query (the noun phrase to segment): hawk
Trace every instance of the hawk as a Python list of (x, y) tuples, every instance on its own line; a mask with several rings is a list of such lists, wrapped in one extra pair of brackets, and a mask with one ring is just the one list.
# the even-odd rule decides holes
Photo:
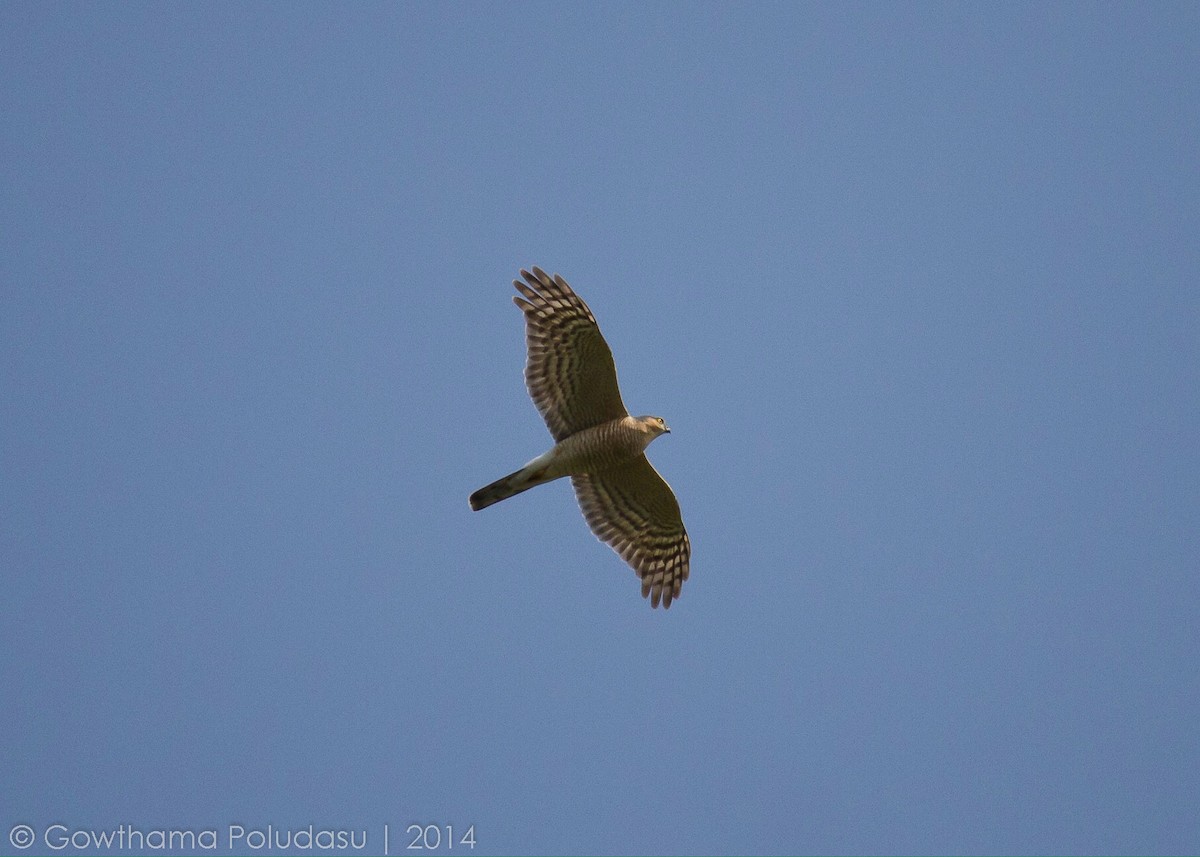
[(589, 308), (560, 275), (549, 276), (536, 266), (531, 272), (521, 269), (522, 280), (512, 282), (521, 295), (512, 297), (525, 316), (528, 357), (525, 374), (528, 391), (553, 436), (556, 445), (520, 469), (472, 493), (469, 506), (477, 511), (541, 484), (569, 476), (586, 521), (597, 538), (611, 546), (640, 576), (643, 597), (648, 597), (653, 607), (669, 608), (689, 574), (690, 543), (675, 495), (643, 453), (652, 440), (670, 431), (661, 416), (630, 416), (621, 399), (613, 356)]

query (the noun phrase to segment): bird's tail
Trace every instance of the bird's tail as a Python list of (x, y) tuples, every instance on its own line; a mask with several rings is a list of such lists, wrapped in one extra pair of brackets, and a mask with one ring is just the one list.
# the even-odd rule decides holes
[(546, 472), (545, 467), (527, 466), (496, 481), (478, 490), (469, 496), (470, 509), (477, 511), (551, 480), (545, 478)]

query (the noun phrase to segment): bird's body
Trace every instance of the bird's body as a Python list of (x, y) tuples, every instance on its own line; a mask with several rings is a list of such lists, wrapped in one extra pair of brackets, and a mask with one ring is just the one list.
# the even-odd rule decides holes
[(673, 492), (645, 457), (644, 450), (657, 437), (670, 431), (662, 419), (654, 416), (630, 417), (621, 399), (611, 352), (587, 306), (559, 275), (552, 278), (535, 266), (532, 272), (521, 270), (525, 282), (513, 281), (523, 297), (513, 298), (526, 317), (528, 354), (526, 381), (531, 395), (556, 441), (552, 448), (517, 471), (474, 492), (469, 499), (471, 509), (479, 510), (536, 486), (563, 477), (570, 477), (583, 513), (593, 532), (621, 555), (642, 578), (642, 593), (655, 606), (669, 607), (689, 575), (690, 544)]
[(641, 455), (652, 440), (669, 430), (660, 418), (627, 416), (585, 429), (564, 438), (547, 452), (531, 461), (519, 470), (476, 491), (469, 499), (471, 509), (479, 510), (533, 487), (567, 476), (595, 473), (629, 462)]

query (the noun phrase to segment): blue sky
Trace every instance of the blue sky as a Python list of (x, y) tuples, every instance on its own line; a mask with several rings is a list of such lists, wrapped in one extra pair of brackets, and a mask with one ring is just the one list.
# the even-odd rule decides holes
[[(367, 831), (371, 850), (405, 851), (409, 824), (475, 827), (475, 853), (1195, 853), (1200, 846), (1200, 575), (1200, 158), (1200, 8), (1193, 4), (8, 4), (0, 5), (3, 189), (0, 201), (0, 559), (6, 588), (0, 638), (0, 835), (26, 824), (46, 852), (51, 831), (216, 830), (225, 854), (230, 827)], [(523, 388), (524, 336), (509, 280), (533, 264), (563, 274), (591, 305), (616, 356), (626, 404), (673, 426), (649, 455), (677, 492), (693, 544), (692, 576), (670, 612), (650, 610), (632, 572), (590, 534), (565, 482), (472, 514), (467, 494), (547, 449), (549, 437)]]

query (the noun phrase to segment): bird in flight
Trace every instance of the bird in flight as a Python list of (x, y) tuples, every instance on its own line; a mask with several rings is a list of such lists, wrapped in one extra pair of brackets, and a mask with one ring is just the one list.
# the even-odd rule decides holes
[(528, 391), (554, 438), (555, 446), (516, 471), (472, 493), (469, 506), (477, 511), (541, 484), (569, 476), (586, 521), (597, 538), (611, 546), (639, 575), (643, 597), (648, 597), (653, 607), (669, 608), (689, 574), (690, 544), (675, 495), (643, 453), (655, 438), (670, 431), (663, 419), (656, 416), (630, 416), (621, 399), (613, 356), (588, 306), (559, 275), (549, 276), (536, 266), (531, 271), (521, 270), (522, 280), (512, 282), (521, 295), (512, 297), (525, 316), (528, 357), (525, 374)]

